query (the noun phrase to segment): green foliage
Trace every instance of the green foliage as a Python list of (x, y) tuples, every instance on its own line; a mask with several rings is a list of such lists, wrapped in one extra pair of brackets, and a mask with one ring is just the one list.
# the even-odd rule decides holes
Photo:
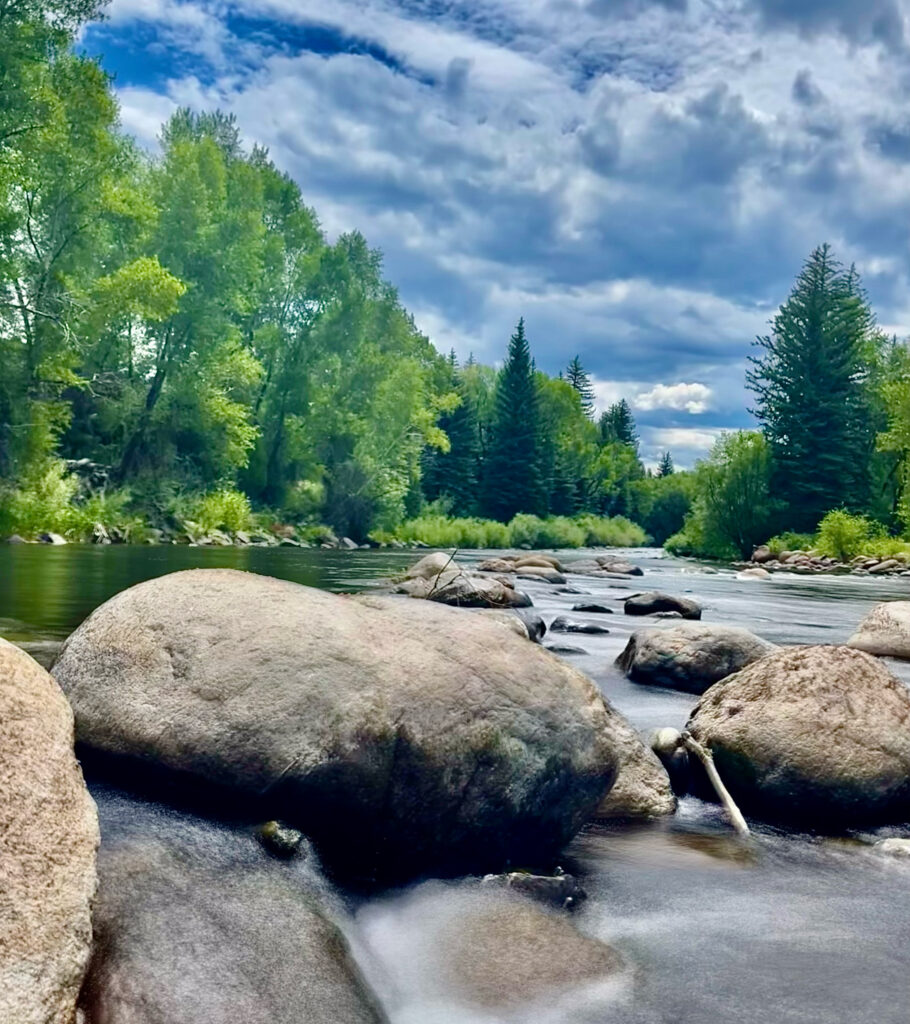
[(847, 561), (858, 555), (869, 552), (874, 545), (884, 540), (885, 536), (881, 526), (867, 517), (860, 515), (854, 515), (843, 509), (829, 511), (821, 521), (815, 545), (821, 554)]
[(409, 543), (420, 542), (434, 548), (485, 549), (530, 547), (541, 549), (576, 548), (590, 546), (639, 546), (646, 541), (644, 530), (622, 517), (610, 519), (587, 515), (572, 519), (561, 517), (542, 518), (520, 513), (507, 525), (495, 521), (472, 518), (454, 518), (442, 515), (427, 515), (405, 522), (393, 533), (378, 531), (370, 536), (379, 543), (396, 539)]
[(613, 404), (607, 411), (603, 413), (599, 422), (600, 431), (604, 443), (617, 442), (635, 449), (637, 455), (639, 439), (633, 415), (630, 406), (624, 398), (617, 403)]
[(757, 395), (757, 413), (772, 452), (774, 494), (784, 503), (786, 522), (801, 530), (814, 529), (827, 509), (843, 504), (855, 511), (868, 511), (871, 502), (870, 467), (874, 447), (876, 424), (869, 380), (875, 358), (875, 320), (855, 269), (844, 270), (834, 258), (827, 244), (815, 250), (805, 264), (790, 295), (773, 320), (771, 334), (756, 341), (764, 351), (747, 374), (748, 385)]
[(691, 509), (697, 487), (695, 474), (687, 472), (675, 472), (669, 475), (648, 477), (640, 480), (635, 484), (634, 501), (636, 516), (655, 544), (662, 545), (672, 536), (682, 530), (685, 519)]
[(786, 532), (771, 538), (765, 543), (775, 558), (784, 552), (800, 550), (807, 551), (816, 549), (816, 536), (812, 534), (803, 534), (791, 532)]
[(578, 393), (581, 403), (582, 410), (587, 417), (591, 417), (594, 412), (594, 402), (595, 394), (588, 374), (584, 369), (577, 354), (572, 360), (566, 370), (565, 375), (566, 382)]
[(217, 490), (191, 498), (186, 507), (186, 520), (195, 524), (199, 532), (204, 534), (218, 529), (234, 533), (239, 530), (248, 530), (253, 524), (253, 515), (249, 500), (246, 495), (232, 488), (224, 487)]
[(670, 452), (666, 451), (662, 455), (656, 471), (656, 476), (661, 478), (672, 475), (675, 471), (673, 460)]
[(708, 459), (698, 464), (695, 475), (696, 497), (682, 530), (667, 541), (665, 546), (674, 553), (698, 555), (714, 558), (749, 557), (752, 551), (767, 535), (774, 512), (774, 505), (769, 495), (770, 457), (768, 446), (760, 432), (741, 432), (722, 435), (716, 443)]

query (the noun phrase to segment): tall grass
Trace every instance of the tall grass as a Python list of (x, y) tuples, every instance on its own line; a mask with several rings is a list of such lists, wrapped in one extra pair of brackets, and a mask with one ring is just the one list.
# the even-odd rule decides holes
[(623, 517), (605, 518), (589, 515), (574, 518), (560, 517), (543, 518), (520, 513), (508, 524), (476, 518), (454, 518), (442, 515), (427, 515), (407, 521), (392, 533), (375, 533), (371, 535), (374, 540), (384, 542), (396, 539), (406, 543), (420, 542), (434, 548), (456, 547), (473, 549), (506, 548), (528, 546), (534, 548), (576, 548), (588, 546), (641, 546), (647, 541), (646, 534), (640, 527)]

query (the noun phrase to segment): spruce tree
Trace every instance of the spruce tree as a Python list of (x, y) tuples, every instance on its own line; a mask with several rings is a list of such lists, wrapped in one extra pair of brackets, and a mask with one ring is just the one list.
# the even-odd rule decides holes
[(656, 475), (661, 478), (672, 475), (675, 471), (673, 460), (670, 452), (666, 451), (662, 456), (658, 465)]
[(772, 494), (787, 507), (786, 526), (799, 531), (813, 531), (826, 511), (843, 506), (861, 512), (869, 507), (870, 491), (868, 468), (875, 436), (868, 376), (874, 318), (854, 267), (846, 271), (834, 258), (828, 244), (818, 247), (806, 262), (789, 297), (771, 323), (771, 335), (758, 338), (756, 344), (765, 351), (760, 357), (752, 357), (746, 383), (757, 395), (756, 413), (770, 446), (773, 466)]
[(612, 405), (601, 417), (599, 422), (602, 441), (606, 444), (617, 442), (630, 446), (637, 452), (639, 440), (633, 415), (627, 401), (623, 399)]
[(546, 499), (541, 479), (538, 398), (534, 367), (521, 318), (510, 341), (507, 359), (499, 375), (491, 440), (485, 467), (484, 514), (507, 523), (518, 512), (546, 514)]
[(594, 391), (588, 374), (584, 369), (577, 354), (570, 363), (566, 370), (565, 379), (579, 394), (583, 411), (589, 417), (593, 415), (594, 409)]

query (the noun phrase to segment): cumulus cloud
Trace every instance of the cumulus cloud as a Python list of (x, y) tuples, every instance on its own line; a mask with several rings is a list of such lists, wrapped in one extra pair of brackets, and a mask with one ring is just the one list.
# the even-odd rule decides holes
[(632, 403), (635, 410), (652, 411), (658, 409), (669, 409), (683, 411), (693, 415), (703, 413), (709, 409), (713, 391), (702, 383), (678, 383), (672, 385), (658, 384), (649, 390), (636, 395)]
[(178, 104), (233, 111), (247, 139), (262, 143), (297, 181), (330, 235), (356, 227), (385, 252), (387, 272), (422, 327), (442, 350), (500, 361), (518, 316), (524, 315), (537, 365), (554, 374), (578, 352), (604, 405), (623, 397), (635, 404), (644, 444), (658, 452), (671, 444), (655, 432), (691, 430), (692, 418), (710, 416), (710, 425), (673, 439), (702, 454), (717, 428), (749, 425), (742, 377), (746, 357), (812, 246), (826, 239), (862, 272), (882, 321), (904, 334), (910, 321), (910, 260), (904, 227), (910, 219), (910, 129), (899, 62), (882, 59), (882, 48), (904, 38), (899, 7), (888, 0), (610, 0), (445, 0), (113, 0), (110, 21), (86, 33), (85, 45), (99, 54), (116, 47), (123, 125), (152, 147), (159, 123)]

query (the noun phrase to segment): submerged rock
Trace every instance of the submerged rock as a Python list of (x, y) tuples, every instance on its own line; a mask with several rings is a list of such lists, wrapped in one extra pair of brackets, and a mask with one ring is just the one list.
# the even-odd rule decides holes
[[(879, 662), (867, 654), (847, 647), (782, 648), (710, 688), (692, 713), (688, 727), (694, 738), (711, 750), (720, 776), (743, 812), (804, 827), (835, 829), (906, 819), (910, 814), (910, 691)], [(702, 795), (711, 796), (703, 784)]]
[(100, 886), (94, 914), (96, 946), (81, 1002), (88, 1024), (268, 1024), (383, 1024), (385, 1018), (353, 962), (346, 941), (317, 898), (286, 866), (261, 856), (256, 867), (241, 860), (207, 860), (167, 839), (145, 835), (103, 847), (99, 858)]
[(482, 886), (505, 888), (530, 897), (540, 902), (552, 905), (561, 909), (574, 910), (588, 895), (574, 876), (557, 868), (554, 875), (538, 875), (525, 872), (513, 872), (506, 874), (484, 876)]
[(18, 648), (0, 639), (0, 1021), (11, 1024), (72, 1024), (77, 998), (89, 958), (92, 935), (90, 908), (96, 885), (97, 814), (73, 752), (73, 715), (60, 689), (47, 672)]
[(596, 561), (601, 568), (605, 571), (623, 576), (644, 576), (642, 568), (633, 564), (613, 559), (607, 556), (597, 556)]
[(910, 601), (892, 601), (877, 605), (866, 617), (848, 642), (848, 646), (875, 655), (910, 660)]
[(496, 622), (437, 605), (374, 597), (346, 598), (268, 577), (220, 569), (180, 572), (141, 583), (100, 606), (68, 640), (53, 669), (75, 708), (78, 740), (91, 749), (123, 758), (140, 779), (154, 766), (234, 792), (250, 801), (262, 816), (279, 817), (311, 838), (331, 868), (347, 876), (406, 878), (421, 874), (486, 873), (510, 863), (538, 863), (550, 860), (590, 816), (615, 775), (621, 718), (606, 706), (592, 681)]
[(608, 628), (597, 623), (591, 623), (572, 620), (563, 616), (559, 616), (550, 624), (550, 631), (553, 633), (562, 633), (596, 635), (604, 635), (609, 634), (610, 630)]
[(652, 615), (656, 613), (678, 613), (682, 618), (696, 620), (701, 618), (702, 610), (695, 602), (689, 599), (658, 592), (647, 592), (630, 596), (624, 603), (625, 614), (632, 616), (639, 616)]
[(700, 695), (718, 681), (776, 650), (774, 645), (741, 628), (692, 623), (681, 624), (662, 628), (654, 627), (638, 630), (633, 635), (615, 663), (629, 678), (638, 683), (677, 689)]
[(288, 859), (297, 855), (300, 851), (305, 838), (302, 833), (273, 820), (266, 823), (260, 827), (257, 834), (260, 842), (268, 851), (281, 858)]
[(613, 609), (598, 603), (580, 603), (573, 606), (572, 611), (581, 613), (596, 614), (613, 614)]

